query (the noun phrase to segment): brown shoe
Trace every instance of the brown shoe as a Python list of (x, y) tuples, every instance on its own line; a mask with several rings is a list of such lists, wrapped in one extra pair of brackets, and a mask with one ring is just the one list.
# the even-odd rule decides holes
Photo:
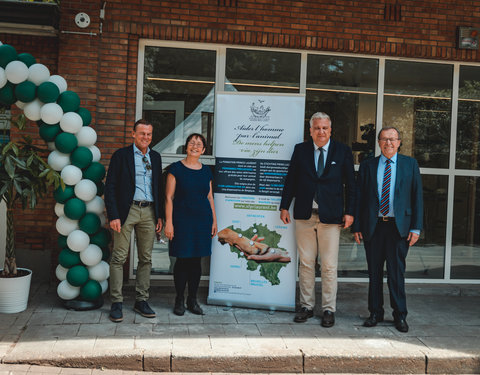
[(302, 307), (296, 314), (294, 318), (294, 322), (301, 323), (306, 322), (309, 318), (313, 317), (313, 310), (309, 310), (308, 308), (304, 307)]
[(335, 322), (334, 312), (327, 310), (325, 310), (322, 317), (321, 325), (326, 328), (329, 328), (333, 326)]

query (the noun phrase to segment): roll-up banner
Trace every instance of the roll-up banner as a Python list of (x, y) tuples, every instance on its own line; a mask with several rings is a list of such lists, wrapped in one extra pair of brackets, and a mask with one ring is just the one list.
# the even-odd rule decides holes
[(295, 295), (297, 268), (297, 259), (294, 222), (286, 225), (281, 222), (279, 208), (284, 182), (295, 144), (303, 141), (305, 97), (299, 94), (287, 94), (222, 92), (216, 96), (216, 114), (215, 147), (216, 163), (214, 181), (214, 196), (219, 234), (213, 239), (212, 248), (208, 303), (212, 304), (290, 311), (295, 310)]

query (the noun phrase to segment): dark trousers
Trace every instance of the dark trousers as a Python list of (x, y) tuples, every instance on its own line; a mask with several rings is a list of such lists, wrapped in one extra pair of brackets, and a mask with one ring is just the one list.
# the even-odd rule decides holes
[(188, 283), (188, 297), (196, 300), (198, 288), (201, 276), (201, 257), (194, 257), (192, 258), (177, 258), (174, 267), (174, 282), (177, 296), (183, 297), (187, 283)]
[(368, 267), (369, 277), (369, 284), (368, 307), (370, 313), (376, 313), (380, 315), (384, 314), (383, 303), (383, 272), (385, 261), (387, 266), (387, 280), (390, 296), (390, 304), (393, 310), (393, 315), (394, 319), (405, 319), (407, 315), (406, 297), (405, 290), (405, 278), (406, 258), (409, 246), (406, 238), (401, 238), (394, 221), (391, 222), (379, 222), (371, 239), (364, 242)]

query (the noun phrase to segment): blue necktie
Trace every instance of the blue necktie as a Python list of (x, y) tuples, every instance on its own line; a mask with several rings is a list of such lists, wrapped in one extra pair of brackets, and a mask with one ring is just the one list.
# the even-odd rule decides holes
[[(319, 155), (317, 165), (317, 169), (316, 174), (317, 172), (317, 177), (321, 177), (324, 171), (324, 152), (323, 148), (320, 147), (318, 150), (319, 150)], [(316, 194), (315, 195), (314, 199), (317, 204), (318, 204), (319, 198), (319, 184), (317, 184)]]

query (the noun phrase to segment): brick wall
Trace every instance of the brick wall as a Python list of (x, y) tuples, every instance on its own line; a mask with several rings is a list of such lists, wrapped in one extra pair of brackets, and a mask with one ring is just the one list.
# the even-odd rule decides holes
[[(61, 32), (58, 38), (47, 38), (0, 35), (0, 39), (36, 56), (55, 73), (67, 78), (69, 88), (80, 95), (82, 106), (92, 111), (92, 125), (98, 133), (98, 146), (102, 152), (102, 162), (107, 165), (112, 152), (116, 149), (130, 143), (130, 130), (135, 118), (138, 42), (139, 38), (297, 49), (461, 61), (479, 62), (478, 51), (456, 50), (456, 26), (480, 26), (480, 1), (466, 0), (388, 0), (352, 1), (220, 0), (184, 0), (180, 1), (136, 0), (108, 0), (105, 6), (105, 20), (99, 18), (103, 0), (61, 0)], [(32, 248), (54, 245), (56, 234), (54, 227), (53, 204), (42, 204), (34, 214), (22, 213), (17, 216), (17, 245)], [(74, 15), (84, 11), (91, 17), (91, 26), (80, 30), (74, 23)]]

